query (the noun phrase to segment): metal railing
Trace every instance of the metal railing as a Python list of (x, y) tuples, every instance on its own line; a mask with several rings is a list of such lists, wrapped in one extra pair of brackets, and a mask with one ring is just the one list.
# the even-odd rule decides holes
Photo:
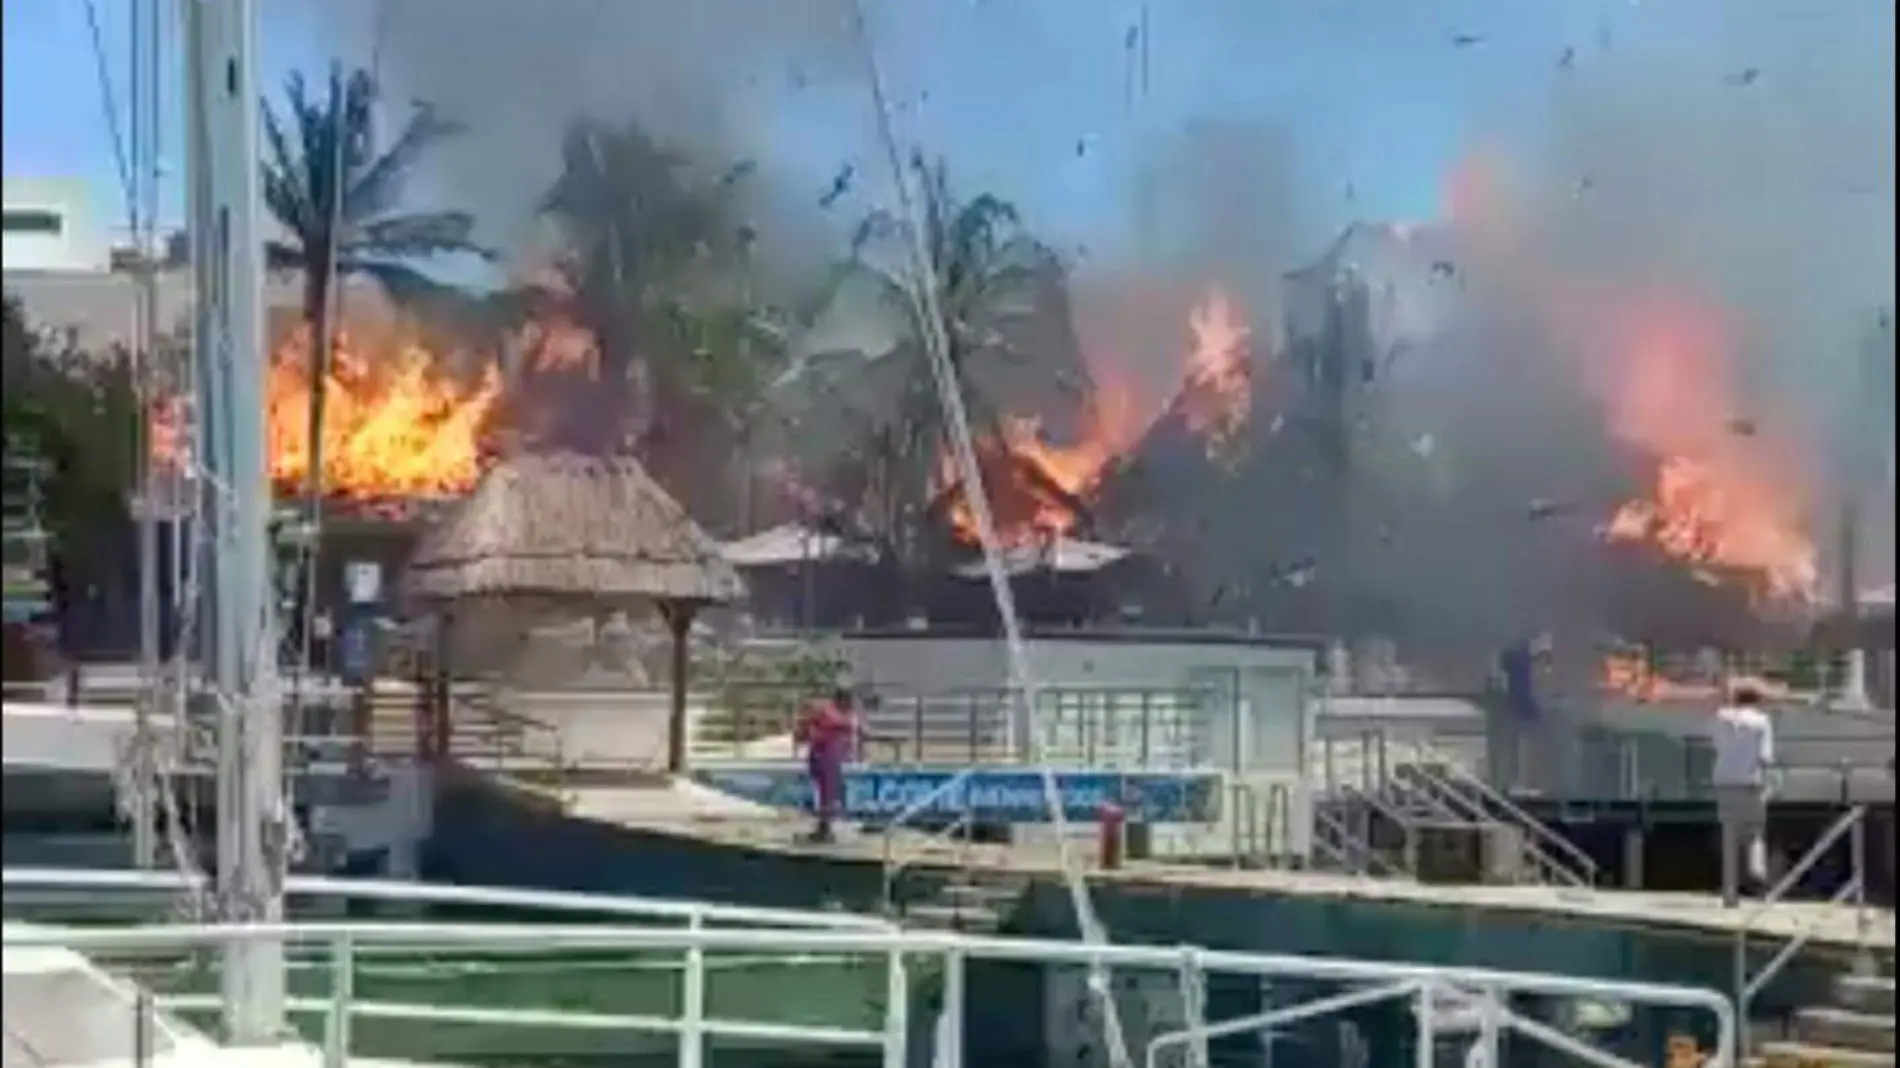
[[(327, 996), (297, 999), (290, 1008), (323, 1015), (322, 1052), (326, 1068), (345, 1068), (351, 1051), (353, 1022), (359, 1017), (673, 1035), (681, 1068), (703, 1068), (709, 1038), (877, 1051), (885, 1068), (904, 1068), (910, 1051), (912, 966), (920, 962), (941, 968), (943, 995), (935, 1063), (941, 1068), (964, 1068), (963, 1031), (968, 995), (966, 968), (970, 961), (1006, 961), (1053, 967), (1159, 971), (1180, 977), (1185, 1025), (1149, 1040), (1144, 1064), (1157, 1068), (1169, 1052), (1186, 1048), (1191, 1063), (1208, 1064), (1203, 1054), (1211, 1038), (1267, 1031), (1386, 1000), (1410, 1000), (1420, 1065), (1437, 1054), (1440, 1005), (1477, 1005), (1482, 1022), (1471, 1057), (1496, 1066), (1500, 1038), (1506, 1031), (1608, 1068), (1640, 1068), (1635, 1063), (1510, 1010), (1513, 996), (1622, 1001), (1633, 1006), (1708, 1012), (1715, 1028), (1714, 1068), (1734, 1068), (1736, 1015), (1728, 999), (1715, 991), (1648, 983), (1460, 968), (1170, 947), (1004, 939), (878, 928), (789, 929), (709, 927), (689, 910), (685, 926), (465, 924), (414, 922), (146, 926), (129, 928), (7, 927), (6, 948), (53, 947), (79, 953), (204, 949), (250, 939), (324, 947), (329, 963)], [(399, 946), (407, 949), (523, 946), (677, 954), (681, 962), (677, 1009), (662, 1016), (494, 1008), (471, 1011), (359, 1000), (353, 988), (358, 949)], [(725, 1018), (708, 1011), (708, 956), (723, 953), (845, 956), (883, 961), (882, 1027), (870, 1029)], [(1346, 989), (1295, 1005), (1227, 1020), (1208, 1021), (1201, 992), (1209, 974), (1315, 981)]]
[(1477, 826), (1500, 828), (1524, 834), (1523, 855), (1544, 882), (1566, 885), (1580, 890), (1595, 886), (1599, 875), (1598, 866), (1589, 855), (1480, 779), (1453, 765), (1422, 760), (1404, 762), (1398, 777), (1411, 780), (1419, 788), (1442, 801), (1455, 818), (1468, 818)]
[(1237, 868), (1253, 863), (1277, 863), (1292, 855), (1294, 850), (1292, 789), (1288, 783), (1279, 781), (1259, 785), (1238, 780), (1228, 782), (1232, 844), (1232, 865)]
[[(973, 855), (969, 842), (975, 819), (968, 786), (977, 768), (971, 767), (956, 774), (903, 809), (881, 828), (882, 846), (883, 897), (882, 904), (887, 915), (895, 915), (899, 906), (896, 896), (899, 878), (907, 869), (928, 858), (940, 842), (953, 835), (960, 844), (957, 853), (957, 867), (965, 876), (969, 872)], [(912, 852), (902, 855), (899, 850), (899, 839), (920, 815), (942, 806), (945, 798), (960, 797), (964, 799), (956, 818), (940, 828), (913, 832), (919, 837)]]
[[(1027, 725), (1027, 737), (1016, 737), (1012, 711), (1019, 699), (1007, 688), (977, 687), (921, 694), (888, 686), (862, 689), (858, 718), (870, 743), (887, 747), (893, 763), (920, 765), (1019, 765), (1033, 760), (1093, 767), (1181, 768), (1197, 762), (1201, 741), (1197, 719), (1206, 691), (1176, 687), (1069, 687), (1043, 688)], [(800, 703), (811, 694), (780, 683), (749, 683), (697, 698), (703, 710), (693, 748), (701, 759), (786, 759)]]
[[(1523, 857), (1544, 882), (1576, 888), (1591, 888), (1598, 878), (1598, 865), (1585, 853), (1465, 766), (1465, 760), (1415, 736), (1395, 737), (1386, 730), (1362, 730), (1356, 735), (1319, 738), (1320, 779), (1329, 802), (1377, 815), (1399, 830), (1405, 863), (1386, 865), (1415, 875), (1419, 825), (1426, 822), (1441, 826), (1455, 825), (1490, 832), (1502, 831), (1521, 836)], [(1349, 742), (1357, 775), (1341, 775), (1337, 749)], [(1366, 854), (1377, 854), (1368, 832), (1357, 845)], [(1342, 818), (1332, 830), (1341, 835), (1352, 831)]]
[(1851, 901), (1855, 910), (1856, 950), (1863, 960), (1870, 951), (1870, 918), (1868, 908), (1866, 878), (1866, 806), (1856, 806), (1844, 812), (1814, 844), (1746, 913), (1735, 930), (1733, 958), (1738, 1050), (1745, 1057), (1748, 1051), (1748, 1014), (1753, 1001), (1813, 939), (1819, 920), (1800, 930), (1752, 977), (1748, 972), (1749, 936), (1764, 913), (1782, 899), (1845, 837), (1849, 844), (1849, 873), (1828, 899), (1829, 906), (1838, 906)]

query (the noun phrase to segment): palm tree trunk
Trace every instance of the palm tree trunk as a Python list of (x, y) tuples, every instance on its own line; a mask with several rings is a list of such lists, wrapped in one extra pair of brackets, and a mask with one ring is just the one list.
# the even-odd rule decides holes
[(330, 313), (330, 300), (333, 277), (325, 264), (306, 268), (303, 311), (310, 333), (310, 384), (307, 417), (307, 467), (305, 513), (310, 542), (305, 549), (305, 570), (298, 595), (297, 638), (300, 649), (309, 650), (309, 631), (317, 600), (318, 549), (317, 534), (320, 528), (322, 503), (325, 490), (323, 432), (332, 349), (333, 326)]

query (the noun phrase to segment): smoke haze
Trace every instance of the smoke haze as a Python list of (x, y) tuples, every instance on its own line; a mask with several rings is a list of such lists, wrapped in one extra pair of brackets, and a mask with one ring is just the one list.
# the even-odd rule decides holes
[[(1720, 321), (1726, 379), (1694, 387), (1760, 431), (1748, 451), (1791, 471), (1824, 558), (1833, 545), (1832, 512), (1847, 484), (1847, 425), (1891, 456), (1892, 402), (1865, 418), (1848, 412), (1868, 391), (1860, 353), (1878, 310), (1893, 303), (1893, 5), (1857, 0), (1818, 7), (1768, 0), (1573, 3), (1556, 10), (1501, 1), (1420, 5), (1354, 0), (1268, 4), (1221, 0), (1156, 9), (1147, 92), (1133, 90), (1135, 8), (1056, 0), (932, 0), (871, 6), (910, 134), (949, 159), (960, 186), (1001, 194), (1075, 264), (1076, 326), (1086, 352), (1157, 391), (1180, 362), (1187, 306), (1212, 284), (1241, 300), (1255, 323), (1256, 359), (1270, 360), (1288, 326), (1283, 273), (1317, 260), (1343, 225), (1360, 216), (1446, 227), (1410, 252), (1372, 252), (1384, 369), (1365, 403), (1375, 472), (1361, 507), (1383, 535), (1345, 560), (1409, 619), (1467, 619), (1472, 642), (1489, 642), (1599, 607), (1578, 562), (1600, 553), (1591, 510), (1648, 478), (1606, 415), (1604, 335), (1592, 325), (1645, 298), (1686, 302)], [(788, 281), (840, 251), (843, 225), (884, 193), (856, 58), (835, 0), (701, 0), (695, 3), (478, 0), (389, 0), (380, 59), (393, 85), (468, 120), (472, 129), (434, 168), (443, 199), (478, 210), (498, 242), (524, 242), (535, 199), (554, 175), (560, 129), (575, 114), (640, 121), (699, 160), (758, 160), (761, 249)], [(1258, 500), (1202, 568), (1259, 573), (1248, 539), (1297, 502)], [(1863, 546), (1882, 546), (1862, 576), (1892, 581), (1891, 470)], [(830, 175), (850, 163), (861, 183), (834, 212), (818, 205)], [(1184, 516), (1205, 508), (1206, 481), (1161, 505)], [(1536, 501), (1578, 509), (1553, 521), (1526, 519)], [(360, 12), (337, 30), (367, 54)], [(1430, 97), (1435, 117), (1411, 121), (1410, 97)], [(1288, 390), (1279, 366), (1264, 372), (1263, 393)], [(1891, 341), (1872, 386), (1891, 382)]]

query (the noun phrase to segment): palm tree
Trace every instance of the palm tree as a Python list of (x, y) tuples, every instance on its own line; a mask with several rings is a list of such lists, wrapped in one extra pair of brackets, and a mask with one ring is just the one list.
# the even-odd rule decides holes
[(565, 420), (584, 439), (570, 443), (599, 453), (633, 449), (668, 489), (688, 499), (701, 481), (691, 477), (711, 451), (742, 446), (765, 389), (786, 353), (792, 317), (756, 303), (748, 282), (754, 233), (739, 217), (739, 196), (752, 164), (739, 162), (710, 177), (695, 173), (690, 161), (653, 138), (635, 121), (617, 127), (586, 119), (571, 123), (562, 141), (562, 170), (539, 206), (564, 246), (553, 285), (541, 291), (593, 337), (598, 354), (590, 418)]
[[(412, 264), (419, 260), (454, 254), (494, 255), (473, 240), (474, 218), (464, 211), (399, 212), (403, 182), (424, 152), (462, 131), (462, 127), (419, 102), (385, 150), (377, 146), (374, 111), (379, 89), (369, 72), (332, 66), (323, 100), (313, 99), (301, 74), (293, 74), (287, 82), (284, 114), (264, 104), (266, 154), (262, 166), (262, 198), (286, 236), (266, 246), (267, 262), (272, 269), (303, 272), (302, 313), (311, 332), (312, 370), (309, 423), (313, 459), (319, 455), (331, 335), (330, 310), (333, 282), (353, 275), (373, 278), (394, 301), (411, 301), (438, 293), (442, 287)], [(322, 491), (320, 463), (311, 463), (310, 489), (313, 499)]]
[[(869, 431), (874, 444), (862, 459), (880, 469), (859, 479), (879, 488), (873, 521), (893, 558), (915, 564), (936, 461), (947, 431), (924, 341), (923, 307), (912, 286), (932, 284), (944, 322), (949, 358), (977, 432), (994, 425), (1004, 413), (1005, 400), (1046, 381), (1073, 382), (1087, 379), (1070, 326), (1063, 268), (1055, 252), (1027, 232), (1014, 205), (987, 192), (962, 201), (954, 192), (945, 164), (914, 152), (909, 161), (921, 235), (914, 237), (907, 222), (883, 210), (874, 211), (857, 227), (851, 257), (836, 283), (837, 292), (849, 289), (854, 278), (869, 282), (875, 302), (896, 313), (902, 328), (893, 349), (864, 363), (859, 370), (882, 381), (884, 412)], [(1039, 321), (1058, 325), (1059, 336), (1034, 337), (1024, 329)], [(917, 280), (916, 255), (904, 244), (916, 240), (929, 269)]]

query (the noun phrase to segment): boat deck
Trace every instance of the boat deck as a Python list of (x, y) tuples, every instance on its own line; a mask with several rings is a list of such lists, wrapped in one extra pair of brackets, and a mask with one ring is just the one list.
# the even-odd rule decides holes
[[(0, 1033), (0, 1068), (131, 1068), (135, 1063), (150, 1068), (318, 1068), (325, 1063), (320, 1049), (296, 1042), (268, 1048), (227, 1048), (168, 1014), (152, 1014), (141, 1059), (136, 1024), (139, 1010), (136, 988), (106, 973), (78, 952), (52, 946), (10, 946), (4, 950), (4, 1029)], [(353, 1068), (415, 1068), (416, 1062), (354, 1057), (347, 1062)], [(9, 922), (7, 932), (27, 929)]]
[[(1176, 862), (1136, 861), (1116, 871), (1091, 871), (1091, 880), (1156, 889), (1210, 889), (1318, 899), (1344, 899), (1511, 912), (1531, 912), (1617, 926), (1660, 928), (1732, 934), (1747, 920), (1751, 932), (1766, 938), (1793, 937), (1810, 930), (1816, 944), (1846, 947), (1858, 944), (1861, 909), (1815, 901), (1779, 901), (1759, 913), (1749, 904), (1726, 909), (1716, 895), (1611, 889), (1585, 890), (1539, 886), (1422, 884), (1406, 880), (1307, 871), (1238, 869)], [(573, 816), (738, 847), (883, 864), (885, 844), (882, 834), (841, 829), (838, 842), (820, 847), (799, 841), (810, 828), (808, 817), (762, 811), (742, 801), (729, 808), (701, 795), (685, 802), (676, 788), (588, 788), (577, 790), (568, 811)], [(978, 867), (1035, 876), (1056, 876), (1061, 864), (1054, 845), (959, 844), (914, 833), (901, 835), (897, 853), (910, 865), (953, 867), (967, 857)], [(1895, 917), (1892, 909), (1866, 908), (1867, 943), (1890, 952), (1895, 946)], [(1093, 863), (1093, 842), (1077, 841), (1077, 859)]]

